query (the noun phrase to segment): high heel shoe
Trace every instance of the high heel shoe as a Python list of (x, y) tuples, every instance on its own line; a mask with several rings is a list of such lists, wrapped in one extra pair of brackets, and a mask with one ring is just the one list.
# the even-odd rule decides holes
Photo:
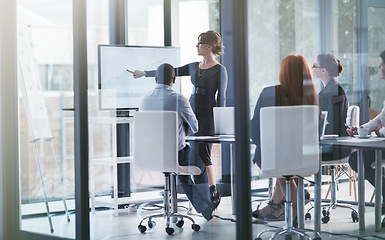
[(274, 221), (283, 221), (285, 217), (285, 212), (277, 216), (273, 214), (278, 210), (281, 209), (285, 202), (284, 200), (277, 204), (270, 201), (268, 203), (269, 208), (270, 206), (270, 213), (264, 216), (261, 215), (259, 209), (259, 205), (257, 209), (258, 210), (253, 211), (252, 214), (253, 217), (261, 220)]
[(217, 208), (221, 201), (221, 196), (219, 192), (217, 190), (215, 186), (216, 185), (212, 185), (211, 187), (210, 185), (210, 198), (212, 203), (212, 207), (214, 210), (217, 209)]

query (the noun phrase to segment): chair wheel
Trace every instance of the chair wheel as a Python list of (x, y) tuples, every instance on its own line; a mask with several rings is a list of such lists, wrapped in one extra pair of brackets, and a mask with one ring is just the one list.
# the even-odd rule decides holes
[(138, 229), (140, 233), (145, 233), (146, 229), (147, 230), (146, 226), (140, 225), (138, 225)]
[(200, 226), (197, 224), (192, 224), (192, 229), (195, 231), (199, 231), (200, 230)]
[(150, 220), (148, 222), (148, 226), (150, 229), (155, 227), (156, 225), (156, 223), (154, 221)]
[(305, 216), (305, 220), (311, 220), (311, 214), (310, 213), (306, 213)]
[(322, 215), (325, 216), (327, 216), (328, 215), (326, 209), (323, 209), (322, 211)]
[(313, 240), (322, 240), (321, 237), (314, 237)]
[(262, 238), (258, 237), (256, 238), (254, 239), (256, 240), (262, 240)]
[(328, 223), (330, 219), (330, 217), (328, 216), (323, 216), (321, 219), (322, 222), (324, 223)]
[(184, 224), (184, 220), (182, 219), (180, 220), (176, 223), (176, 225), (177, 227), (182, 228)]
[(165, 229), (167, 234), (170, 235), (172, 235), (174, 233), (174, 229), (170, 227), (166, 227), (166, 229)]
[(384, 218), (381, 223), (381, 228), (385, 228), (385, 218)]
[(351, 215), (353, 222), (358, 222), (358, 213), (356, 211), (352, 211), (351, 214)]

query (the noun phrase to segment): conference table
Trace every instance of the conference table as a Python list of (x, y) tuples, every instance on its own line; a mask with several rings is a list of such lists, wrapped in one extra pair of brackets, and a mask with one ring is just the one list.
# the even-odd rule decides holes
[[(364, 183), (365, 179), (364, 165), (363, 150), (371, 150), (375, 151), (375, 189), (378, 189), (375, 192), (375, 231), (377, 232), (381, 230), (381, 201), (382, 193), (381, 195), (382, 183), (382, 151), (385, 150), (385, 138), (373, 136), (368, 138), (362, 138), (364, 139), (348, 136), (344, 137), (340, 137), (332, 139), (325, 139), (320, 141), (320, 146), (332, 146), (357, 150), (358, 188), (358, 198), (359, 230), (365, 230), (365, 187)], [(315, 211), (321, 209), (321, 194), (320, 185), (321, 183), (320, 172), (315, 177), (318, 187), (315, 188)], [(315, 216), (315, 230), (320, 230), (320, 217), (318, 212)]]
[[(365, 230), (365, 180), (363, 150), (375, 150), (375, 189), (382, 189), (382, 151), (385, 150), (385, 138), (381, 137), (371, 137), (363, 139), (348, 136), (346, 137), (342, 137), (320, 140), (320, 147), (327, 146), (332, 146), (357, 150), (358, 178), (358, 198), (359, 230)], [(231, 172), (233, 172), (234, 160), (234, 151), (235, 135), (215, 135), (213, 136), (187, 136), (185, 140), (192, 142), (201, 142), (220, 143), (231, 144), (231, 159), (230, 163), (231, 167)], [(314, 213), (314, 230), (320, 232), (321, 230), (321, 158), (320, 160), (320, 169), (319, 173), (315, 175), (315, 181), (317, 184), (315, 185), (314, 206), (315, 204)], [(382, 206), (381, 201), (382, 196), (380, 191), (375, 191), (375, 231), (381, 231), (381, 210)], [(231, 190), (231, 194), (233, 206), (232, 211), (235, 215), (235, 203), (236, 201), (234, 191), (234, 182), (231, 175), (231, 182), (232, 186)], [(299, 227), (303, 226), (303, 218), (299, 218)], [(301, 199), (299, 199), (299, 204), (301, 204)]]

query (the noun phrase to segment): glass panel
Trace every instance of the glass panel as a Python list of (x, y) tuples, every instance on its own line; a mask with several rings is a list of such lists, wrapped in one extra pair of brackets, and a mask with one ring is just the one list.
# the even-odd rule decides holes
[(131, 0), (127, 0), (127, 44), (130, 45), (153, 46), (164, 46), (164, 31), (163, 8), (163, 0), (151, 0), (141, 1)]
[[(19, 113), (20, 117), (20, 150), (21, 208), (22, 230), (43, 233), (52, 233), (58, 236), (73, 238), (75, 233), (73, 212), (74, 206), (74, 183), (73, 120), (68, 117), (71, 113), (62, 110), (66, 108), (73, 108), (72, 71), (72, 5), (70, 1), (61, 2), (45, 0), (18, 0), (18, 33), (20, 77), (19, 86), (21, 92)], [(48, 210), (51, 214), (47, 219)], [(70, 212), (66, 213), (66, 206)]]
[[(213, 30), (220, 33), (219, 0), (180, 0), (177, 6), (176, 6), (179, 11), (175, 11), (176, 21), (173, 22), (177, 30), (174, 32), (173, 41), (173, 45), (180, 47), (180, 61), (182, 65), (197, 61), (202, 61), (202, 57), (197, 54), (197, 47), (198, 35), (209, 30)], [(220, 144), (214, 144), (212, 149), (211, 156), (215, 170), (216, 181), (220, 181), (222, 177), (221, 164), (221, 151)], [(191, 84), (190, 77), (180, 77), (181, 81), (181, 93), (188, 98), (190, 97), (194, 86)], [(221, 57), (216, 57), (219, 62)], [(199, 13), (199, 17), (197, 17), (197, 13)], [(224, 51), (226, 52), (226, 47)]]
[[(298, 54), (302, 55), (307, 59), (309, 63), (313, 62), (317, 53), (318, 34), (317, 25), (319, 20), (317, 10), (317, 1), (290, 0), (292, 1), (277, 0), (275, 1), (248, 1), (248, 35), (249, 79), (250, 117), (253, 117), (254, 109), (262, 89), (266, 87), (279, 84), (279, 76), (280, 64), (283, 58), (290, 54)], [(265, 188), (269, 185), (266, 182), (252, 181), (252, 189)], [(259, 169), (256, 164), (252, 164), (252, 179), (258, 179)], [(251, 144), (251, 152), (254, 153), (255, 149), (255, 145)]]
[[(75, 237), (74, 217), (67, 209), (73, 212), (74, 192), (73, 132), (73, 122), (62, 108), (73, 108), (72, 73), (72, 2), (54, 2), (46, 0), (19, 0), (18, 5), (18, 33), (20, 78), (19, 85), (21, 97), (19, 113), (20, 117), (20, 141), (21, 217), (22, 221), (21, 229), (28, 231), (43, 233), (52, 233), (56, 235), (71, 238)], [(52, 213), (47, 217), (48, 212)]]
[[(19, 26), (18, 30), (20, 73), (21, 100), (20, 109), (20, 150), (21, 206), (22, 230), (43, 233), (52, 233), (56, 236), (75, 238), (74, 197), (74, 152), (73, 85), (72, 6), (71, 1), (60, 2), (45, 0), (19, 0), (18, 5)], [(108, 0), (87, 0), (88, 58), (89, 117), (94, 118), (100, 115), (109, 115), (109, 113), (98, 111), (97, 79), (98, 74), (97, 61), (97, 44), (108, 44)], [(108, 138), (102, 138), (100, 134), (96, 134), (98, 138), (95, 143), (102, 152)], [(51, 212), (51, 224), (47, 218), (47, 210)], [(65, 205), (68, 210), (69, 223), (65, 212)], [(110, 175), (100, 175), (103, 180)], [(48, 210), (44, 202), (45, 198), (48, 202)], [(62, 202), (62, 195), (67, 200)], [(40, 162), (41, 176), (38, 167)], [(99, 183), (97, 190), (101, 188)]]
[(368, 15), (368, 50), (369, 86), (370, 95), (371, 101), (370, 118), (372, 118), (378, 114), (385, 106), (384, 96), (383, 92), (384, 86), (384, 79), (381, 78), (381, 74), (379, 70), (379, 66), (381, 59), (379, 56), (380, 53), (385, 50), (385, 8), (370, 7), (367, 9)]
[(332, 53), (339, 58), (344, 69), (340, 76), (338, 77), (338, 81), (343, 88), (348, 98), (349, 103), (352, 105), (357, 105), (359, 101), (360, 85), (358, 82), (357, 71), (358, 66), (357, 61), (357, 54), (354, 52), (357, 47), (357, 34), (355, 30), (354, 22), (357, 15), (356, 13), (355, 2), (352, 0), (342, 1), (333, 2), (333, 8), (335, 9), (333, 12), (333, 27), (334, 31), (333, 46)]
[(317, 31), (318, 15), (316, 9), (317, 1), (305, 1), (301, 0), (281, 1), (278, 0), (274, 1), (248, 1), (248, 30), (249, 66), (250, 108), (252, 112), (260, 93), (264, 87), (279, 84), (278, 76), (281, 60), (289, 54), (299, 54), (304, 56), (309, 62), (313, 61), (316, 55)]

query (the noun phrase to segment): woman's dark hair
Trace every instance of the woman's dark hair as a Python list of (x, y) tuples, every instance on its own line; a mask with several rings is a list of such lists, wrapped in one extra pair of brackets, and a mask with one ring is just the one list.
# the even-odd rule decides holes
[(280, 84), (284, 90), (288, 97), (289, 105), (318, 105), (318, 96), (314, 82), (310, 66), (304, 57), (300, 55), (289, 55), (282, 60), (279, 74), (279, 78)]
[(222, 42), (220, 34), (213, 30), (209, 30), (209, 31), (202, 33), (198, 36), (198, 41), (199, 41), (205, 44), (212, 46), (212, 52), (216, 55), (222, 55), (224, 52), (224, 46)]
[(341, 73), (343, 71), (343, 67), (339, 59), (334, 56), (335, 55), (329, 54), (321, 54), (317, 56), (318, 61), (319, 59), (320, 66), (321, 68), (325, 68), (328, 72), (331, 77), (338, 77)]

